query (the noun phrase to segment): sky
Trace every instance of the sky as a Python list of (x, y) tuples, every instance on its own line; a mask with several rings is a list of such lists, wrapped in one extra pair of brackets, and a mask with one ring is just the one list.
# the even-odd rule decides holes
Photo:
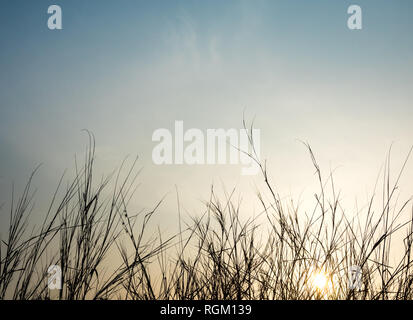
[[(241, 128), (243, 117), (261, 131), (261, 157), (267, 161), (272, 181), (283, 196), (313, 196), (315, 179), (310, 157), (300, 140), (310, 143), (323, 169), (334, 170), (345, 199), (351, 203), (371, 192), (391, 143), (394, 169), (399, 167), (413, 142), (412, 120), (413, 72), (413, 3), (408, 0), (300, 1), (296, 0), (248, 1), (99, 1), (95, 0), (43, 1), (2, 0), (0, 4), (0, 204), (5, 203), (0, 212), (1, 226), (7, 221), (12, 185), (21, 189), (34, 167), (42, 163), (34, 184), (38, 191), (37, 207), (40, 212), (52, 193), (64, 169), (73, 170), (75, 155), (81, 156), (88, 141), (83, 129), (89, 129), (96, 136), (98, 173), (108, 173), (117, 168), (125, 157), (139, 155), (138, 165), (143, 168), (135, 202), (136, 207), (152, 208), (163, 196), (167, 196), (158, 217), (166, 229), (175, 225), (177, 214), (175, 189), (179, 190), (187, 214), (198, 213), (203, 200), (208, 199), (211, 183), (230, 190), (235, 187), (244, 199), (246, 214), (259, 211), (254, 201), (261, 178), (240, 175), (240, 165), (154, 165), (151, 156), (153, 148), (152, 133), (159, 128), (173, 130), (175, 121), (183, 121), (185, 128)], [(62, 7), (63, 30), (49, 30), (47, 8), (54, 3)], [(362, 7), (362, 30), (349, 30), (347, 9), (352, 3)], [(402, 190), (410, 195), (413, 170), (407, 170), (401, 182)]]

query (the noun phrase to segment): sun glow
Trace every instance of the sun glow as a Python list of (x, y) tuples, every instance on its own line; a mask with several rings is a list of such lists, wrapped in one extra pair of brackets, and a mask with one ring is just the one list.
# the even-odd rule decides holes
[(326, 289), (328, 282), (328, 278), (324, 272), (320, 271), (316, 273), (315, 273), (313, 277), (312, 282), (313, 287), (321, 291)]
[(314, 294), (314, 299), (328, 299), (335, 296), (335, 289), (337, 286), (337, 275), (329, 272), (324, 269), (314, 268), (309, 269), (309, 278), (307, 278), (307, 282), (309, 290), (311, 290)]

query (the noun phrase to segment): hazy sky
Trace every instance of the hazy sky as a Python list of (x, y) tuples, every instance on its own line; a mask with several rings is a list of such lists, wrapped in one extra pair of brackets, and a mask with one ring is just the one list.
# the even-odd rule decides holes
[[(189, 212), (195, 211), (200, 200), (207, 199), (211, 183), (224, 183), (229, 190), (235, 186), (245, 195), (247, 208), (251, 207), (259, 177), (240, 176), (240, 166), (154, 166), (151, 159), (152, 148), (156, 145), (151, 139), (153, 131), (159, 128), (173, 129), (175, 120), (184, 120), (184, 128), (240, 128), (244, 110), (247, 121), (255, 118), (255, 126), (261, 130), (262, 157), (267, 159), (273, 180), (283, 194), (297, 196), (304, 190), (313, 195), (314, 170), (300, 139), (310, 142), (324, 169), (337, 168), (337, 182), (345, 191), (348, 199), (365, 198), (364, 191), (371, 190), (390, 144), (394, 142), (394, 165), (399, 165), (413, 142), (412, 120), (413, 76), (413, 2), (409, 0), (301, 1), (80, 1), (33, 1), (1, 0), (0, 8), (0, 202), (9, 202), (12, 182), (21, 186), (33, 168), (39, 163), (43, 164), (35, 183), (39, 190), (39, 208), (55, 186), (63, 170), (73, 168), (75, 154), (81, 155), (87, 140), (81, 130), (87, 128), (96, 135), (98, 170), (109, 173), (128, 155), (139, 155), (143, 170), (136, 199), (140, 206), (151, 208), (164, 194), (170, 193), (159, 215), (166, 226), (176, 219), (175, 184), (185, 200), (184, 205)], [(63, 31), (47, 29), (47, 7), (52, 4), (61, 5), (63, 13)], [(352, 4), (359, 4), (363, 11), (363, 30), (347, 29), (347, 7)], [(412, 190), (410, 169), (403, 180), (404, 190)], [(1, 210), (3, 224), (7, 216), (7, 205)]]

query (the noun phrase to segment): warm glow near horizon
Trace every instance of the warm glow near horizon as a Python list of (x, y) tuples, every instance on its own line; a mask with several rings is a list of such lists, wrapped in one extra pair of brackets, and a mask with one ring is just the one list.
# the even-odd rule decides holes
[(318, 290), (323, 291), (327, 289), (328, 279), (327, 275), (322, 271), (319, 271), (315, 273), (312, 280), (312, 285)]

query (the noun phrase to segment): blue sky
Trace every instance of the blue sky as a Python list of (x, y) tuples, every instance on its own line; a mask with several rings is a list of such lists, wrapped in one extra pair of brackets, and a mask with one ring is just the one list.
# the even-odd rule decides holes
[[(73, 167), (74, 154), (80, 154), (86, 142), (82, 129), (87, 128), (96, 135), (102, 172), (111, 171), (126, 155), (140, 154), (144, 173), (143, 206), (150, 206), (177, 184), (188, 197), (188, 206), (207, 196), (210, 184), (220, 179), (247, 192), (253, 183), (250, 178), (239, 177), (239, 168), (215, 167), (156, 167), (151, 162), (152, 132), (158, 128), (173, 128), (174, 120), (183, 120), (186, 126), (200, 128), (240, 128), (244, 109), (248, 120), (256, 116), (256, 126), (261, 129), (264, 157), (268, 158), (277, 181), (288, 192), (299, 194), (313, 180), (311, 164), (298, 138), (310, 142), (327, 168), (340, 166), (343, 186), (354, 197), (372, 184), (391, 142), (395, 142), (395, 163), (400, 162), (413, 141), (412, 121), (413, 63), (413, 4), (410, 0), (374, 1), (148, 1), (3, 1), (0, 5), (0, 179), (1, 202), (8, 199), (12, 181), (22, 182), (37, 164), (44, 163), (36, 186), (48, 191), (64, 169)], [(363, 11), (363, 30), (352, 31), (347, 28), (347, 9), (350, 4), (359, 4)], [(47, 28), (47, 7), (52, 4), (61, 5), (63, 13), (63, 30), (52, 31)], [(172, 212), (172, 203), (166, 205)]]

